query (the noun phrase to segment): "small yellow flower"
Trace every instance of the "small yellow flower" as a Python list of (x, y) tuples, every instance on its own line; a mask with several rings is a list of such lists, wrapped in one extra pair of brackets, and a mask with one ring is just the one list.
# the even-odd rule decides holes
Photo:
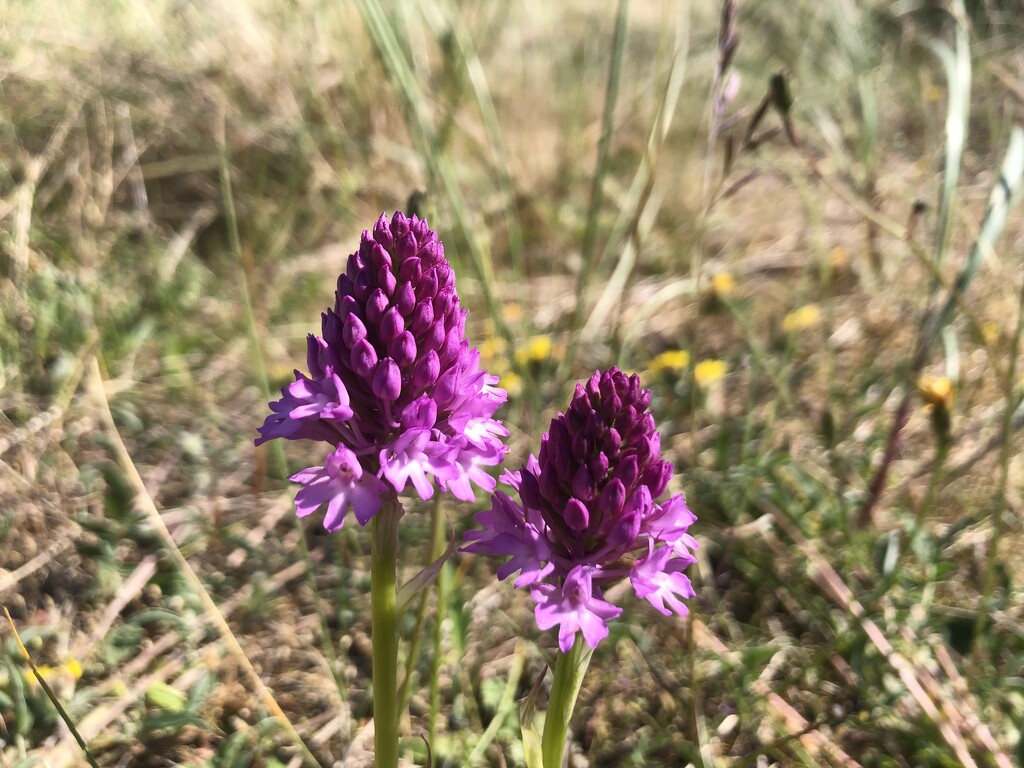
[(842, 246), (836, 246), (830, 250), (828, 258), (830, 267), (834, 270), (840, 271), (846, 269), (849, 265), (849, 255), (846, 249)]
[(926, 101), (931, 101), (936, 102), (941, 100), (944, 96), (944, 92), (942, 88), (934, 84), (929, 84), (924, 90), (924, 96)]
[(694, 368), (694, 380), (698, 387), (706, 388), (710, 386), (724, 377), (727, 372), (727, 364), (724, 360), (711, 359), (700, 361)]
[(489, 363), (493, 361), (505, 351), (505, 343), (503, 338), (496, 336), (486, 336), (477, 346), (482, 360)]
[(519, 397), (522, 393), (522, 380), (520, 376), (513, 372), (503, 374), (500, 378), (499, 386), (505, 389), (510, 398)]
[(502, 316), (505, 322), (510, 324), (514, 324), (520, 321), (523, 316), (523, 310), (520, 304), (513, 302), (509, 302), (502, 307)]
[(984, 342), (987, 346), (992, 346), (996, 344), (1000, 335), (1000, 328), (999, 324), (991, 321), (988, 321), (981, 324), (981, 335)]
[(711, 286), (714, 293), (718, 298), (728, 296), (734, 293), (736, 286), (736, 281), (733, 275), (728, 272), (719, 272), (714, 275), (711, 280)]
[(820, 322), (821, 316), (821, 312), (817, 305), (809, 304), (796, 309), (786, 315), (783, 320), (782, 325), (784, 331), (789, 333), (806, 330), (815, 326)]
[(654, 373), (660, 373), (673, 371), (676, 372), (686, 369), (690, 363), (690, 353), (685, 350), (669, 350), (659, 354), (652, 358), (648, 365), (650, 371)]
[(81, 664), (76, 658), (69, 658), (65, 663), (65, 667), (72, 677), (77, 680), (81, 678), (83, 673), (83, 669)]
[(508, 371), (510, 363), (506, 342), (503, 337), (487, 335), (477, 346), (479, 352), (482, 367), (492, 374), (501, 377), (505, 375)]
[[(48, 665), (36, 665), (35, 669), (41, 677), (49, 683), (59, 672), (59, 668), (54, 668)], [(38, 685), (38, 680), (30, 668), (24, 670), (24, 676), (27, 682), (31, 685)]]
[[(47, 665), (36, 665), (36, 669), (40, 675), (47, 683), (52, 685), (62, 678), (70, 677), (74, 680), (78, 680), (82, 677), (83, 671), (81, 664), (77, 659), (72, 658), (58, 666), (54, 667)], [(38, 685), (38, 681), (31, 669), (27, 669), (24, 674), (27, 682), (31, 685)]]
[(518, 364), (522, 367), (532, 364), (538, 364), (545, 361), (550, 358), (552, 350), (552, 341), (549, 335), (539, 335), (531, 338), (521, 347), (517, 349), (515, 354)]
[(947, 377), (943, 376), (925, 375), (918, 379), (917, 386), (919, 394), (929, 409), (942, 408), (948, 411), (952, 408), (954, 400), (954, 389), (952, 381)]

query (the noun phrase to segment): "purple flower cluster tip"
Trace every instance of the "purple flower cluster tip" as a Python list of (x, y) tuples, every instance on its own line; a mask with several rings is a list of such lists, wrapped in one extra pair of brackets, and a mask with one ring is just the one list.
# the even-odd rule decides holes
[(659, 434), (649, 411), (650, 393), (640, 387), (639, 378), (613, 368), (577, 385), (568, 410), (552, 420), (549, 432), (542, 437), (539, 458), (532, 455), (518, 472), (506, 472), (502, 480), (518, 492), (520, 502), (500, 491), (494, 495), (491, 509), (476, 515), (482, 530), (468, 531), (466, 551), (512, 557), (497, 572), (502, 580), (519, 570), (516, 586), (529, 586), (536, 604), (535, 615), (540, 630), (559, 626), (559, 647), (567, 654), (580, 631), (591, 649), (608, 634), (607, 622), (620, 614), (622, 609), (604, 600), (602, 588), (627, 576), (636, 594), (664, 614), (686, 615), (687, 608), (680, 598), (695, 596), (684, 570), (694, 559), (692, 552), (698, 544), (686, 530), (696, 520), (680, 493), (658, 503), (674, 472), (670, 463), (661, 459)]
[(359, 523), (364, 525), (379, 511), (384, 494), (400, 492), (410, 483), (423, 500), (432, 497), (435, 483), (461, 500), (474, 499), (473, 484), (491, 493), (496, 483), (484, 468), (501, 463), (505, 450), (502, 439), (509, 431), (492, 415), (507, 398), (497, 379), (479, 368), (479, 354), (465, 338), (466, 311), (460, 307), (453, 271), (436, 233), (422, 220), (396, 212), (390, 221), (382, 214), (370, 232), (364, 230), (358, 252), (349, 255), (346, 270), (338, 279), (335, 305), (322, 314), (322, 336), (307, 336), (307, 374), (295, 370), (295, 381), (282, 389), (282, 398), (273, 402), (256, 444), (276, 438), (320, 441), (330, 445), (323, 465), (302, 470), (290, 478), (303, 486), (296, 496), (298, 516), (305, 516), (327, 504), (324, 527), (333, 532), (342, 526), (347, 508), (351, 506)]

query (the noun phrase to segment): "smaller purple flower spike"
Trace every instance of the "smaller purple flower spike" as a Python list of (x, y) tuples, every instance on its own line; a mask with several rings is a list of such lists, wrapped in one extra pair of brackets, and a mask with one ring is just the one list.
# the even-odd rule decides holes
[(485, 471), (503, 461), (508, 430), (492, 416), (507, 398), (496, 377), (479, 368), (479, 354), (465, 338), (466, 311), (460, 307), (454, 273), (436, 233), (423, 220), (397, 212), (389, 219), (382, 214), (371, 231), (363, 231), (359, 250), (349, 256), (345, 272), (338, 279), (334, 306), (322, 314), (322, 336), (307, 336), (307, 373), (295, 370), (295, 381), (282, 389), (262, 427), (256, 446), (275, 438), (321, 441), (332, 447), (323, 467), (311, 467), (290, 477), (302, 486), (295, 499), (299, 516), (308, 515), (327, 504), (324, 526), (330, 531), (340, 528), (349, 505), (363, 526), (379, 511), (383, 497), (411, 486), (420, 498), (429, 499), (437, 486), (463, 500), (475, 499), (474, 485), (491, 494), (496, 481)]
[(542, 440), (538, 458), (532, 455), (518, 472), (506, 472), (502, 480), (518, 494), (519, 501), (501, 491), (494, 494), (491, 508), (475, 517), (482, 529), (467, 532), (465, 551), (512, 557), (497, 572), (502, 580), (519, 570), (515, 586), (530, 586), (539, 628), (545, 630), (559, 625), (559, 648), (567, 654), (578, 632), (592, 649), (608, 634), (607, 622), (620, 614), (622, 609), (604, 600), (603, 588), (628, 577), (636, 595), (666, 615), (686, 616), (687, 608), (681, 599), (695, 596), (684, 570), (693, 560), (697, 542), (687, 531), (696, 520), (681, 493), (659, 502), (672, 476), (672, 465), (660, 457), (660, 438), (648, 409), (651, 393), (640, 388), (639, 378), (613, 368), (577, 385), (568, 409), (556, 416)]

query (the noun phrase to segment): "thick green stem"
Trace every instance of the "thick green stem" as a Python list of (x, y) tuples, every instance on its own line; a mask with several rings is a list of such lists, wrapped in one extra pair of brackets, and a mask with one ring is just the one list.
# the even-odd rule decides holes
[(579, 692), (593, 652), (586, 644), (581, 634), (577, 634), (575, 642), (568, 654), (558, 653), (548, 707), (545, 719), (542, 742), (543, 768), (562, 768), (567, 733), (569, 724)]
[(398, 746), (399, 706), (397, 680), (398, 656), (398, 614), (397, 591), (398, 527), (401, 510), (397, 497), (383, 499), (382, 507), (372, 521), (371, 574), (372, 623), (371, 628), (374, 720), (375, 740), (375, 765), (379, 768), (398, 768)]

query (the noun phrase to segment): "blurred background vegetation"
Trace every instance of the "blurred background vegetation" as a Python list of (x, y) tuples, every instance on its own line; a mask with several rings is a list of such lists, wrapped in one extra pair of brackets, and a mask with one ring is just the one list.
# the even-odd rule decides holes
[[(470, 313), (470, 335), (509, 392), (510, 468), (525, 459), (577, 380), (612, 364), (641, 374), (702, 541), (689, 622), (632, 604), (594, 658), (572, 726), (573, 766), (1008, 766), (1024, 762), (1024, 617), (1021, 512), (1021, 213), (1010, 210), (1024, 160), (1013, 126), (1024, 121), (1024, 14), (1017, 0), (751, 3), (403, 0), (19, 1), (0, 6), (0, 594), (34, 662), (101, 766), (371, 766), (367, 538), (352, 522), (337, 536), (295, 521), (287, 473), (316, 462), (314, 449), (251, 446), (270, 397), (304, 361), (304, 334), (317, 329), (347, 255), (381, 211), (420, 212), (440, 232)], [(457, 555), (405, 623), (419, 650), (408, 655), (408, 759), (425, 765), (428, 733), (434, 765), (522, 765), (516, 704), (543, 674), (555, 638), (535, 631), (528, 597), (494, 581), (495, 562)], [(0, 767), (84, 765), (85, 758), (6, 627), (0, 628)], [(403, 522), (407, 576), (431, 555), (429, 510), (414, 509)], [(459, 534), (473, 523), (469, 506), (445, 508)]]

